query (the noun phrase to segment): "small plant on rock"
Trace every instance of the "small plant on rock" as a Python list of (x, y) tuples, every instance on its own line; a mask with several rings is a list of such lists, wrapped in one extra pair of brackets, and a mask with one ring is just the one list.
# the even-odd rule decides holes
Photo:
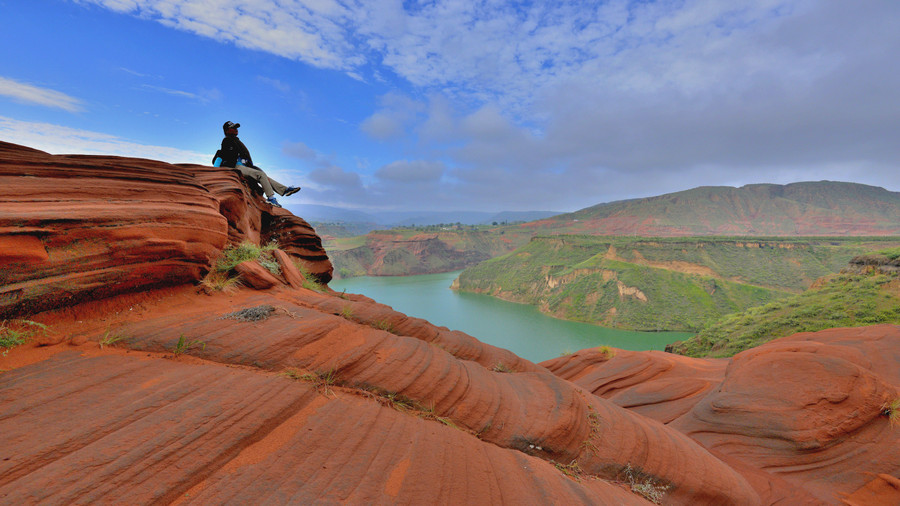
[(174, 347), (172, 351), (175, 356), (178, 356), (190, 350), (190, 349), (198, 347), (205, 350), (206, 343), (200, 340), (187, 340), (183, 334), (179, 338)]
[(313, 372), (303, 372), (294, 368), (288, 368), (279, 374), (289, 378), (313, 384), (317, 392), (327, 397), (330, 396), (335, 397), (331, 387), (337, 384), (336, 372), (334, 369), (324, 370)]
[(106, 346), (112, 346), (121, 341), (125, 340), (129, 337), (119, 331), (113, 332), (107, 329), (104, 335), (99, 339), (98, 344), (101, 349)]
[(605, 356), (606, 359), (608, 360), (616, 356), (616, 350), (610, 346), (604, 345), (597, 348), (597, 352)]
[(319, 292), (325, 292), (326, 288), (323, 284), (318, 282), (310, 273), (307, 267), (299, 260), (295, 259), (294, 263), (303, 278), (302, 286), (307, 289)]
[(638, 494), (654, 504), (660, 504), (663, 497), (670, 487), (661, 483), (655, 478), (638, 469), (633, 468), (629, 463), (623, 471), (627, 482), (633, 492)]
[(395, 333), (396, 329), (392, 323), (386, 319), (375, 321), (372, 325), (374, 328), (385, 331), (391, 333)]
[(228, 272), (221, 271), (214, 269), (209, 271), (205, 277), (201, 280), (200, 284), (209, 292), (221, 291), (227, 294), (236, 291), (242, 284), (240, 276), (230, 277)]
[(221, 272), (228, 272), (234, 269), (237, 265), (246, 261), (250, 261), (254, 260), (274, 274), (280, 274), (280, 267), (274, 257), (272, 252), (278, 247), (277, 243), (273, 241), (263, 246), (258, 246), (249, 241), (245, 241), (237, 245), (233, 245), (228, 247), (223, 250), (221, 258), (217, 261), (214, 269)]
[(5, 320), (0, 323), (0, 348), (6, 348), (3, 355), (11, 348), (24, 344), (30, 339), (40, 333), (48, 331), (48, 327), (43, 324), (28, 320)]
[(560, 463), (554, 462), (555, 467), (564, 474), (570, 478), (576, 481), (581, 481), (581, 478), (584, 474), (576, 460), (572, 460), (568, 465), (564, 465)]
[(509, 366), (502, 362), (499, 362), (493, 366), (492, 368), (492, 372), (507, 373), (517, 372)]

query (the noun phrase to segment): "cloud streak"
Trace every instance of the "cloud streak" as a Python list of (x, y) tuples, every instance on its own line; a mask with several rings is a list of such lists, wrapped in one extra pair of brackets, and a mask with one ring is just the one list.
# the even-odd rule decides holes
[(70, 112), (79, 112), (84, 110), (82, 101), (59, 91), (43, 88), (11, 79), (0, 77), (0, 95), (9, 97), (20, 102), (48, 107), (61, 109)]
[(46, 123), (22, 121), (0, 116), (0, 139), (8, 142), (27, 146), (53, 154), (84, 154), (113, 155), (145, 158), (175, 163), (210, 164), (210, 158), (208, 154), (176, 149), (171, 147), (147, 145), (131, 141), (107, 134)]

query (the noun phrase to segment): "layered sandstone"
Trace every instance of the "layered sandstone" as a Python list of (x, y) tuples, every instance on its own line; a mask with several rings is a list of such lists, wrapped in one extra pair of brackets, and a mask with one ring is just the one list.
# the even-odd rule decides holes
[[(42, 323), (48, 329), (0, 358), (0, 503), (42, 503), (503, 504), (707, 504), (836, 503), (894, 499), (900, 466), (896, 435), (881, 406), (897, 397), (900, 330), (887, 326), (800, 335), (718, 361), (618, 350), (588, 350), (537, 365), (461, 333), (402, 314), (363, 296), (314, 289), (292, 265), (297, 260), (320, 282), (329, 280), (331, 267), (314, 231), (301, 219), (266, 205), (229, 170), (122, 158), (55, 156), (8, 144), (0, 146), (0, 182), (22, 193), (6, 192), (0, 204), (0, 253), (5, 267), (0, 283), (3, 316)], [(209, 292), (196, 286), (226, 245), (246, 240), (259, 244), (275, 238), (280, 275), (249, 262), (240, 266), (247, 284), (232, 292)]]

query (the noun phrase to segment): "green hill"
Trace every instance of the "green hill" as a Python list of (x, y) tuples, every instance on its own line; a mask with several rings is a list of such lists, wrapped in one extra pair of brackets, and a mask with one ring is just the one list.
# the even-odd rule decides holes
[(817, 331), (829, 328), (862, 326), (883, 323), (900, 324), (900, 250), (894, 249), (854, 258), (847, 269), (823, 279), (804, 293), (728, 316), (706, 328), (693, 338), (670, 346), (667, 351), (698, 357), (704, 356), (727, 357), (777, 338), (801, 332)]
[(816, 238), (794, 239), (766, 238), (643, 238), (572, 236), (534, 237), (528, 244), (508, 254), (483, 262), (462, 272), (454, 285), (456, 289), (489, 294), (508, 300), (536, 305), (543, 311), (557, 317), (615, 327), (642, 330), (698, 330), (727, 314), (788, 297), (801, 292), (822, 276), (837, 272), (853, 257), (877, 247), (900, 244), (897, 238)]

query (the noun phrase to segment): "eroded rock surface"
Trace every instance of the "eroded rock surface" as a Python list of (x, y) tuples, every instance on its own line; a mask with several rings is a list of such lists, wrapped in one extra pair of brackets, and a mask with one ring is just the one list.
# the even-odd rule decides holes
[[(0, 253), (6, 266), (0, 279), (0, 305), (5, 317), (27, 319), (47, 326), (47, 331), (0, 357), (0, 503), (27, 503), (517, 504), (781, 504), (896, 502), (900, 469), (897, 433), (883, 413), (884, 403), (897, 398), (900, 330), (891, 326), (836, 330), (784, 338), (726, 360), (689, 359), (658, 352), (587, 350), (537, 365), (466, 335), (401, 313), (360, 295), (340, 294), (306, 280), (328, 281), (332, 269), (313, 229), (286, 211), (267, 207), (229, 170), (121, 158), (57, 156), (0, 143), (0, 182), (23, 189), (18, 197), (0, 196)], [(278, 239), (280, 275), (251, 262), (237, 270), (264, 280), (226, 293), (196, 286), (224, 245), (246, 240), (259, 244)]]

